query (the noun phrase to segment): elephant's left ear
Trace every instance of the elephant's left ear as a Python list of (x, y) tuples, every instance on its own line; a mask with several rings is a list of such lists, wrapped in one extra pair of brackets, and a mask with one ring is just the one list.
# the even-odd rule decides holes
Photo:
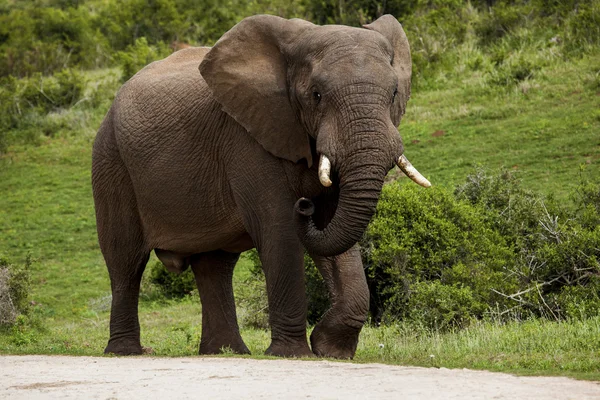
[(223, 109), (248, 131), (266, 150), (278, 157), (297, 162), (304, 158), (312, 166), (312, 159), (308, 134), (297, 120), (295, 112), (291, 105), (288, 89), (288, 70), (289, 48), (294, 40), (300, 33), (315, 25), (301, 20), (288, 20), (268, 15), (259, 15), (244, 19), (224, 35), (207, 54), (201, 64), (199, 69), (217, 101), (221, 104)]
[(398, 94), (392, 114), (392, 120), (395, 125), (398, 126), (402, 117), (405, 112), (407, 103), (410, 97), (411, 86), (412, 63), (409, 43), (406, 35), (401, 25), (396, 18), (391, 15), (384, 15), (372, 23), (362, 27), (378, 32), (386, 38), (390, 43), (393, 49), (394, 53), (392, 61), (392, 65), (398, 77)]

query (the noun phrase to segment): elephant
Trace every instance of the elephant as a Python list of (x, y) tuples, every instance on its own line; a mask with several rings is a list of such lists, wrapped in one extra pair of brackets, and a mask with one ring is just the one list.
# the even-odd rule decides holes
[[(286, 357), (314, 356), (352, 358), (369, 309), (369, 293), (357, 243), (373, 216), (386, 174), (396, 165), (416, 183), (426, 187), (431, 184), (407, 161), (398, 128), (410, 95), (411, 59), (408, 40), (399, 21), (388, 14), (361, 28), (336, 25), (319, 26), (303, 20), (257, 15), (243, 19), (220, 38), (213, 47), (185, 48), (145, 67), (120, 88), (99, 129), (92, 150), (92, 182), (99, 244), (109, 272), (112, 295), (109, 340), (104, 352), (122, 355), (142, 354), (138, 313), (140, 281), (152, 250), (169, 270), (180, 272), (191, 266), (198, 287), (202, 309), (202, 327), (199, 354), (216, 354), (226, 347), (239, 354), (250, 353), (239, 332), (232, 286), (233, 271), (240, 253), (256, 247), (262, 264), (267, 288), (271, 340), (265, 354)], [(303, 256), (305, 251), (313, 258), (327, 286), (332, 304), (307, 339), (307, 310)]]

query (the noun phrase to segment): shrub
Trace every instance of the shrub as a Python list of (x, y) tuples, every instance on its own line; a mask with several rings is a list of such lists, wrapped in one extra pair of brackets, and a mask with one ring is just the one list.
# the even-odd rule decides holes
[(557, 319), (575, 315), (573, 309), (578, 301), (589, 302), (588, 295), (592, 290), (600, 291), (597, 278), (600, 274), (600, 231), (598, 223), (600, 219), (600, 186), (586, 181), (582, 182), (574, 199), (576, 209), (572, 210), (559, 207), (550, 199), (546, 199), (522, 189), (514, 175), (506, 170), (493, 176), (481, 170), (468, 177), (467, 183), (458, 187), (454, 194), (460, 199), (464, 199), (485, 210), (485, 218), (505, 239), (514, 252), (514, 258), (507, 272), (518, 279), (518, 287), (512, 293), (502, 292), (523, 315), (542, 316)]
[(29, 256), (24, 265), (16, 265), (11, 263), (6, 259), (0, 257), (0, 325), (13, 325), (21, 314), (26, 314), (29, 307), (29, 295), (31, 283), (30, 273), (31, 259)]
[[(375, 320), (381, 318), (388, 322), (416, 317), (412, 309), (426, 304), (439, 306), (436, 310), (422, 311), (431, 317), (421, 316), (420, 320), (430, 325), (437, 321), (437, 328), (464, 325), (472, 317), (483, 317), (488, 304), (505, 304), (506, 300), (491, 290), (501, 288), (512, 289), (517, 283), (503, 273), (510, 262), (511, 252), (503, 237), (489, 226), (479, 209), (455, 198), (443, 189), (435, 188), (424, 191), (414, 187), (403, 187), (396, 183), (384, 186), (375, 217), (362, 240), (363, 255), (373, 302), (372, 311)], [(440, 303), (437, 299), (424, 299), (428, 295), (434, 295), (439, 285), (444, 285), (446, 299)], [(452, 299), (455, 295), (461, 298)], [(469, 317), (465, 317), (465, 309)]]
[(540, 317), (555, 319), (597, 316), (600, 310), (596, 307), (600, 290), (600, 185), (584, 181), (577, 192), (576, 209), (567, 209), (522, 188), (514, 175), (504, 170), (494, 174), (478, 170), (451, 194), (439, 188), (426, 191), (394, 184), (384, 187), (376, 215), (363, 239), (363, 261), (367, 270), (372, 302), (371, 310), (373, 319), (387, 322), (409, 320), (430, 328), (445, 329), (466, 326), (472, 319), (491, 318), (506, 319)]
[(71, 66), (77, 66), (87, 68), (100, 66), (105, 64), (107, 60), (105, 40), (100, 34), (91, 28), (90, 23), (92, 19), (86, 7), (62, 9), (34, 4), (27, 4), (23, 7), (15, 7), (5, 14), (0, 14), (0, 76), (14, 75), (19, 77), (30, 76), (35, 73), (51, 74)]
[(512, 4), (498, 3), (488, 11), (484, 11), (482, 16), (474, 27), (475, 32), (479, 40), (480, 44), (485, 45), (491, 44), (510, 33), (518, 27), (526, 25), (528, 16), (530, 16), (534, 9), (530, 4), (519, 6)]
[(0, 91), (0, 111), (3, 115), (3, 124), (7, 129), (19, 126), (25, 116), (32, 113), (43, 114), (63, 108), (71, 107), (83, 97), (87, 81), (79, 71), (71, 69), (65, 69), (50, 77), (43, 77), (40, 73), (36, 73), (32, 77), (20, 79), (10, 76), (1, 80), (3, 87)]
[[(238, 303), (240, 311), (240, 319), (244, 325), (260, 328), (264, 328), (268, 326), (268, 305), (265, 279), (262, 270), (262, 266), (256, 250), (246, 253), (253, 265), (251, 272), (250, 277), (243, 281), (236, 290), (236, 300)], [(304, 257), (306, 275), (305, 279), (307, 298), (307, 322), (311, 325), (315, 325), (329, 307), (330, 303), (325, 284), (321, 275), (312, 259), (306, 253)]]
[(407, 317), (414, 323), (434, 329), (437, 331), (444, 331), (463, 328), (469, 325), (474, 316), (473, 310), (476, 302), (474, 295), (470, 288), (444, 284), (438, 280), (418, 282), (411, 287), (412, 292), (407, 305)]
[(149, 266), (148, 271), (150, 284), (151, 283), (159, 287), (164, 296), (168, 298), (179, 299), (188, 295), (196, 289), (195, 277), (191, 269), (189, 268), (180, 274), (172, 273), (168, 271), (161, 262), (157, 261)]
[(269, 312), (265, 278), (259, 265), (255, 264), (252, 269), (250, 275), (237, 285), (234, 289), (239, 323), (243, 327), (249, 327), (257, 329), (267, 329), (269, 326)]
[(308, 307), (307, 320), (310, 325), (315, 325), (321, 318), (330, 306), (329, 296), (323, 279), (313, 260), (305, 253), (304, 261), (305, 263), (305, 279)]
[(116, 56), (122, 71), (122, 75), (121, 80), (124, 82), (128, 80), (140, 70), (148, 64), (156, 60), (166, 57), (170, 52), (167, 46), (163, 43), (155, 46), (149, 45), (146, 38), (143, 37), (136, 40), (134, 45), (131, 45), (127, 47), (126, 51), (118, 52)]
[(569, 12), (565, 21), (566, 29), (566, 45), (569, 50), (574, 51), (588, 50), (597, 51), (595, 46), (600, 44), (600, 1), (590, 1), (588, 2), (580, 2), (574, 7), (570, 8)]

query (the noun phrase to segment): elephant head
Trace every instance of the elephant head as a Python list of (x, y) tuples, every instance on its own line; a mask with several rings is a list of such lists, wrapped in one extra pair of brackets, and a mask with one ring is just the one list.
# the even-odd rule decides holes
[(268, 151), (276, 156), (296, 163), (304, 160), (311, 168), (314, 154), (319, 158), (319, 179), (324, 186), (339, 185), (338, 207), (329, 224), (320, 231), (311, 220), (314, 208), (310, 200), (302, 198), (296, 202), (296, 221), (299, 237), (311, 253), (326, 256), (339, 254), (347, 250), (360, 239), (373, 214), (387, 172), (396, 164), (414, 181), (427, 187), (430, 183), (413, 168), (403, 155), (403, 145), (397, 129), (410, 95), (411, 61), (409, 45), (402, 27), (394, 17), (387, 15), (362, 28), (332, 25), (320, 26), (301, 20), (288, 20), (273, 16), (261, 15), (245, 19), (225, 34), (208, 53), (200, 66), (200, 72), (224, 110), (240, 124)]

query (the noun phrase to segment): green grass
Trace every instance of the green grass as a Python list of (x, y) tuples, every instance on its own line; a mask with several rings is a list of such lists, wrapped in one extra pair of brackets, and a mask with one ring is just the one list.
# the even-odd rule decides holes
[[(106, 109), (106, 105), (87, 114), (71, 109), (64, 118), (78, 122), (77, 129), (66, 129), (51, 138), (40, 135), (33, 140), (39, 144), (12, 145), (0, 161), (0, 253), (15, 263), (22, 263), (29, 253), (33, 258), (33, 317), (14, 328), (0, 331), (0, 354), (77, 354), (100, 355), (108, 337), (108, 299), (110, 294), (108, 276), (97, 242), (90, 179), (91, 150), (94, 133)], [(585, 165), (590, 176), (600, 176), (600, 88), (594, 71), (600, 71), (600, 55), (576, 61), (553, 63), (533, 80), (508, 88), (490, 86), (483, 74), (469, 73), (462, 79), (449, 80), (435, 89), (422, 90), (414, 93), (401, 129), (409, 158), (434, 184), (452, 188), (478, 165), (514, 168), (525, 183), (533, 189), (562, 199), (577, 185), (580, 165)], [(503, 325), (483, 323), (466, 330), (443, 334), (428, 332), (408, 327), (366, 328), (361, 337), (355, 361), (457, 368), (474, 368), (528, 374), (554, 374), (600, 380), (600, 320), (596, 318), (584, 321), (556, 322), (536, 321)], [(180, 301), (155, 301), (143, 299), (140, 306), (143, 345), (152, 347), (158, 356), (179, 356), (196, 354), (200, 334), (201, 308), (196, 297)], [(245, 328), (242, 334), (254, 355), (261, 355), (269, 344), (267, 331)], [(244, 261), (236, 270), (235, 284), (239, 286), (249, 273), (248, 261)], [(14, 131), (9, 136), (13, 138), (24, 132)], [(94, 73), (89, 76), (101, 79), (102, 74)]]
[(591, 177), (600, 175), (600, 88), (591, 83), (594, 71), (600, 71), (600, 57), (596, 56), (574, 62), (567, 63), (559, 62), (544, 70), (544, 75), (520, 86), (495, 88), (476, 75), (468, 75), (464, 80), (448, 82), (443, 89), (417, 92), (411, 99), (408, 110), (400, 128), (405, 144), (407, 156), (434, 185), (453, 187), (477, 166), (482, 165), (492, 168), (505, 167), (515, 169), (525, 185), (538, 192), (552, 194), (563, 201), (578, 184), (579, 165), (585, 165)]
[(365, 362), (378, 362), (429, 367), (462, 368), (483, 369), (529, 375), (564, 375), (583, 379), (600, 380), (600, 317), (583, 321), (554, 322), (539, 320), (511, 323), (503, 325), (495, 323), (479, 323), (466, 329), (448, 333), (423, 332), (413, 326), (400, 326), (375, 329), (369, 328), (363, 331), (357, 352), (356, 361)]

